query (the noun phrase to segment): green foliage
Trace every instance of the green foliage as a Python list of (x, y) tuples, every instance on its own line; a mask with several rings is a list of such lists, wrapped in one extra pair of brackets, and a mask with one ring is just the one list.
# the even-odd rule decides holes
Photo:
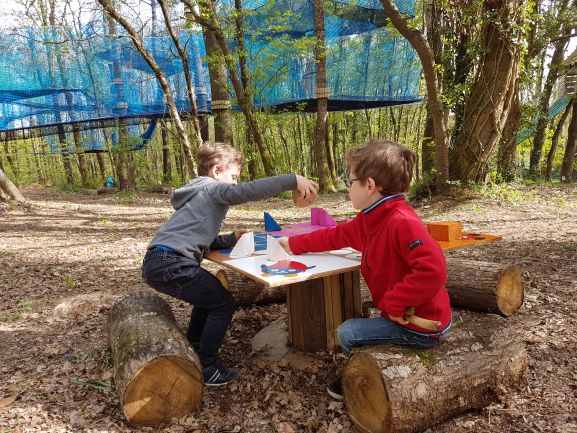
[(111, 227), (113, 224), (114, 223), (110, 220), (106, 219), (102, 219), (101, 221), (100, 219), (100, 224), (105, 227)]
[(32, 306), (31, 302), (26, 299), (22, 299), (18, 304), (16, 311), (8, 315), (0, 316), (0, 321), (15, 321), (21, 318), (23, 314), (27, 313), (32, 311)]
[(76, 284), (74, 280), (71, 276), (67, 275), (64, 279), (64, 282), (66, 286), (68, 289), (72, 289), (74, 288)]
[(107, 382), (96, 379), (82, 379), (76, 378), (69, 381), (75, 385), (88, 388), (107, 393), (111, 391), (111, 384)]
[(425, 174), (421, 179), (413, 181), (407, 194), (407, 200), (410, 202), (416, 202), (430, 199), (434, 193), (434, 177), (430, 174)]
[(115, 202), (118, 204), (130, 204), (134, 203), (137, 199), (138, 198), (138, 194), (134, 191), (118, 191), (114, 196)]

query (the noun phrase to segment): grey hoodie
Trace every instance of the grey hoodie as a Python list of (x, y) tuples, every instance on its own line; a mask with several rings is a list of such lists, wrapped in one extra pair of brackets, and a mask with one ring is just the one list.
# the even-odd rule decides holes
[(203, 257), (203, 253), (211, 249), (231, 247), (235, 245), (236, 239), (233, 233), (226, 235), (218, 236), (222, 224), (231, 205), (260, 200), (274, 196), (284, 191), (295, 190), (297, 183), (295, 174), (287, 174), (257, 180), (237, 185), (222, 183), (208, 176), (201, 176), (191, 181), (182, 187), (174, 191), (171, 201), (175, 211), (168, 221), (160, 228), (148, 246), (148, 250), (158, 245), (168, 247), (200, 264)]

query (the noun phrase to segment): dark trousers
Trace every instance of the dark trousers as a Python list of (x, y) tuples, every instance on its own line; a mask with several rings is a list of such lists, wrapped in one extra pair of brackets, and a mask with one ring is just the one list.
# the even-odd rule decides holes
[(142, 266), (142, 275), (145, 281), (153, 288), (158, 291), (187, 302), (193, 305), (187, 334), (187, 338), (197, 353), (204, 367), (212, 365), (218, 360), (218, 353), (235, 310), (236, 304), (233, 297), (212, 274), (201, 268), (195, 261), (174, 252), (156, 249), (147, 251)]

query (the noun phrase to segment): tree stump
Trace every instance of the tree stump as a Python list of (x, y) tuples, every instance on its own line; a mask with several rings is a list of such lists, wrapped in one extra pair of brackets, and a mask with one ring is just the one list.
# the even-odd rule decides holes
[(179, 418), (199, 409), (204, 385), (200, 361), (176, 323), (174, 316), (168, 304), (158, 296), (148, 291), (137, 291), (131, 293), (114, 303), (108, 315), (108, 333), (114, 365), (114, 378), (122, 410), (129, 423), (137, 425), (154, 426), (170, 422), (174, 418)]
[(515, 266), (486, 262), (447, 257), (447, 280), (446, 285), (450, 298), (451, 304), (455, 306), (482, 312), (496, 313), (506, 317), (511, 315), (519, 309), (523, 302), (524, 294), (523, 284), (520, 270)]
[(466, 410), (485, 407), (509, 388), (520, 383), (526, 374), (528, 359), (521, 336), (521, 330), (500, 316), (474, 313), (462, 311), (454, 322), (445, 342), (435, 348), (427, 350), (418, 350), (389, 345), (374, 346), (354, 352), (343, 373), (342, 380), (345, 402), (352, 420), (361, 432), (380, 433), (400, 433), (419, 432)]

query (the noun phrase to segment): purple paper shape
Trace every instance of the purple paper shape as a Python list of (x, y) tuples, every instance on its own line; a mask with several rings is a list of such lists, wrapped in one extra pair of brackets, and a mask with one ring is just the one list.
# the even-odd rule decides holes
[(311, 225), (319, 225), (325, 227), (332, 227), (337, 225), (335, 220), (322, 208), (311, 208)]

